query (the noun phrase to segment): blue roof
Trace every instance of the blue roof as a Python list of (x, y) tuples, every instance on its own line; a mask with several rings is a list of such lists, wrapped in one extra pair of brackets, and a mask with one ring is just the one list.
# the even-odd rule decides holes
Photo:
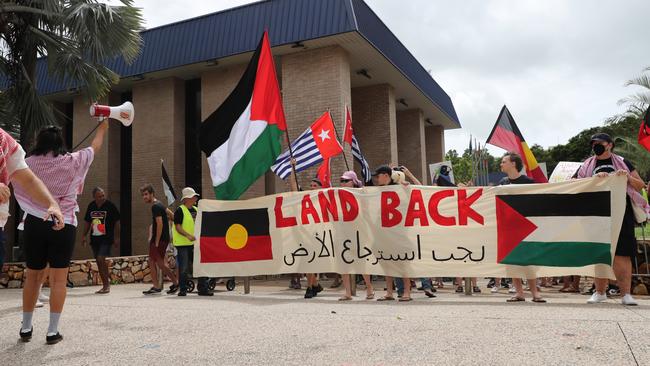
[[(446, 114), (455, 123), (460, 124), (451, 99), (415, 58), (369, 7), (361, 0), (266, 0), (146, 30), (141, 33), (144, 42), (141, 54), (130, 66), (121, 59), (109, 60), (106, 65), (123, 78), (226, 57), (254, 50), (264, 29), (272, 29), (269, 35), (272, 46), (282, 45), (356, 31), (361, 35), (381, 53), (414, 85)], [(40, 59), (37, 66), (38, 77), (37, 86), (40, 93), (45, 95), (65, 91), (70, 85), (47, 76), (47, 59)]]

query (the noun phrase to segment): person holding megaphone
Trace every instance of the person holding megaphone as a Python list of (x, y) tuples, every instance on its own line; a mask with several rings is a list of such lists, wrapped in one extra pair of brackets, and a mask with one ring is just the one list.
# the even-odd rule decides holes
[[(45, 269), (49, 264), (50, 306), (50, 319), (46, 337), (47, 344), (59, 343), (63, 338), (58, 329), (59, 322), (66, 296), (66, 287), (69, 265), (75, 243), (77, 220), (76, 213), (79, 209), (76, 196), (82, 191), (85, 178), (96, 153), (101, 149), (108, 127), (108, 120), (102, 118), (90, 146), (71, 153), (67, 151), (61, 128), (54, 126), (45, 127), (38, 133), (35, 145), (26, 160), (27, 164), (37, 177), (41, 179), (61, 209), (63, 222), (58, 218), (53, 216), (47, 222), (42, 219), (49, 214), (48, 207), (43, 206), (42, 202), (34, 199), (23, 187), (17, 186), (15, 190), (16, 197), (21, 207), (26, 213), (24, 228), (24, 239), (26, 263), (28, 270), (28, 279), (25, 283), (23, 291), (23, 323), (19, 334), (22, 341), (26, 342), (31, 339), (33, 329), (31, 315), (35, 305), (41, 280), (45, 273)], [(64, 226), (56, 231), (58, 226)]]

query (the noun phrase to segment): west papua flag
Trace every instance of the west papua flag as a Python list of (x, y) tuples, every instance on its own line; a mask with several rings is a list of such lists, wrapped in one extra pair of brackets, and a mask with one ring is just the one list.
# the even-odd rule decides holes
[(512, 116), (506, 106), (504, 105), (495, 124), (495, 125), (487, 140), (488, 143), (506, 150), (518, 153), (521, 157), (525, 166), (526, 171), (526, 175), (533, 179), (536, 183), (546, 183), (548, 181), (537, 162), (533, 154), (525, 141)]
[(216, 197), (222, 200), (233, 200), (238, 198), (261, 176), (265, 173), (281, 152), (281, 137), (286, 129), (286, 122), (273, 59), (267, 32), (264, 33), (248, 66), (236, 87), (226, 99), (201, 125), (199, 138), (202, 151), (206, 154)]
[[(333, 121), (328, 110), (295, 140), (291, 144), (291, 148), (293, 153), (293, 157), (296, 161), (296, 173), (304, 170), (325, 160), (342, 153), (342, 147), (336, 138), (336, 134)], [(286, 179), (292, 172), (290, 161), (291, 157), (288, 149), (278, 157), (271, 169), (275, 173), (282, 179)]]
[(650, 131), (648, 131), (648, 123), (650, 123), (650, 105), (646, 112), (640, 127), (638, 135), (638, 140), (639, 144), (645, 148), (646, 150), (650, 151)]
[(352, 154), (354, 158), (361, 165), (362, 176), (364, 183), (370, 182), (372, 178), (369, 166), (366, 160), (361, 151), (358, 141), (355, 136), (353, 130), (352, 126), (351, 115), (348, 107), (346, 105), (346, 117), (344, 131), (344, 135), (343, 142), (348, 143), (351, 147)]

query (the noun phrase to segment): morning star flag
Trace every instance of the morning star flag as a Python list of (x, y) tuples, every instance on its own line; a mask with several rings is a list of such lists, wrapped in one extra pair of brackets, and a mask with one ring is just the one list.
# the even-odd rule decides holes
[[(213, 277), (267, 275), (286, 273), (355, 273), (409, 277), (454, 276), (467, 277), (515, 277), (525, 278), (573, 275), (614, 278), (611, 267), (625, 210), (627, 179), (621, 175), (603, 178), (594, 177), (557, 183), (485, 187), (401, 186), (350, 188), (338, 187), (297, 192), (285, 192), (241, 201), (199, 200), (196, 226), (199, 250), (195, 250), (194, 275)], [(237, 252), (245, 248), (255, 248), (254, 253)]]
[(638, 135), (638, 140), (639, 144), (645, 148), (646, 150), (650, 151), (650, 132), (648, 129), (650, 121), (650, 105), (646, 112), (640, 127)]
[[(342, 153), (342, 147), (336, 138), (336, 134), (331, 116), (328, 110), (320, 117), (295, 140), (291, 144), (294, 159), (296, 160), (296, 173), (304, 170), (325, 160)], [(271, 169), (281, 178), (285, 179), (292, 173), (291, 162), (291, 158), (288, 150), (279, 155)]]
[(506, 106), (504, 105), (495, 124), (495, 125), (487, 140), (488, 143), (506, 150), (518, 153), (521, 157), (525, 166), (527, 175), (538, 183), (546, 183), (548, 181), (538, 164), (533, 154), (525, 141), (512, 116)]
[(206, 154), (216, 197), (223, 200), (233, 200), (239, 198), (255, 180), (266, 172), (281, 151), (280, 137), (286, 129), (285, 117), (267, 32), (265, 32), (243, 76), (235, 88), (222, 104), (202, 123), (199, 138), (202, 151)]
[(355, 159), (360, 164), (364, 183), (369, 182), (372, 178), (369, 166), (366, 160), (361, 151), (358, 141), (355, 136), (353, 131), (350, 110), (346, 107), (346, 117), (344, 131), (344, 136), (343, 141), (351, 146), (352, 154)]
[(161, 169), (162, 179), (163, 191), (167, 199), (167, 206), (170, 206), (176, 201), (177, 197), (174, 191), (172, 182), (169, 177), (165, 168), (163, 160), (161, 160)]

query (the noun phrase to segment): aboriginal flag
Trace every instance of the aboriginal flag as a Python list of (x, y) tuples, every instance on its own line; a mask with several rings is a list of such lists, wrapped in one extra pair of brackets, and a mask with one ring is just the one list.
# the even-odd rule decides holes
[(546, 183), (548, 181), (537, 162), (533, 154), (525, 141), (512, 116), (506, 106), (504, 105), (494, 126), (487, 140), (488, 143), (506, 150), (518, 153), (522, 158), (526, 171), (526, 175), (533, 179), (537, 183)]
[(267, 208), (248, 209), (225, 211), (202, 212), (200, 241), (201, 263), (219, 263), (252, 261), (273, 259), (271, 238), (269, 232), (269, 220)]

